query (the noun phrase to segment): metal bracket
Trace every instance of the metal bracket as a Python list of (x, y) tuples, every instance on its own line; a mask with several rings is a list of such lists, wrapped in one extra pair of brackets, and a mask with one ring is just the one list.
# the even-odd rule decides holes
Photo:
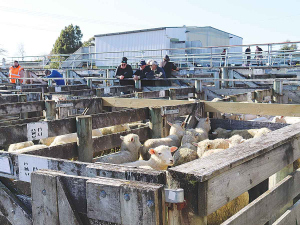
[(182, 189), (165, 189), (165, 202), (170, 203), (183, 203), (184, 201), (184, 190)]
[(73, 103), (67, 103), (63, 104), (56, 104), (56, 108), (63, 107), (73, 107)]
[(179, 109), (169, 110), (163, 109), (162, 112), (162, 116), (166, 115), (177, 114), (179, 113)]

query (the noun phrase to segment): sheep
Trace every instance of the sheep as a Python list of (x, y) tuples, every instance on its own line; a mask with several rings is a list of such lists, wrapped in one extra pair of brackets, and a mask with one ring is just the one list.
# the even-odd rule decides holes
[(204, 158), (210, 155), (223, 151), (225, 149), (210, 149), (212, 150), (208, 150), (203, 153), (201, 157), (202, 158)]
[(224, 139), (220, 139), (210, 140), (207, 139), (207, 140), (202, 141), (198, 143), (193, 143), (196, 147), (197, 145), (197, 153), (200, 158), (204, 153), (205, 152), (212, 149), (225, 149), (229, 148), (229, 142)]
[(197, 118), (196, 116), (196, 118), (198, 121), (198, 123), (195, 129), (195, 130), (199, 135), (198, 137), (198, 141), (202, 141), (203, 140), (208, 139), (208, 133), (210, 130), (211, 129), (210, 122), (209, 118)]
[(243, 139), (243, 137), (239, 135), (235, 135), (230, 138), (225, 140), (229, 143), (229, 148), (233, 147), (246, 141), (247, 140)]
[(250, 129), (249, 131), (252, 135), (253, 133), (253, 138), (256, 138), (261, 137), (266, 135), (266, 134), (271, 132), (271, 130), (267, 128), (262, 128), (260, 129)]
[(120, 125), (113, 126), (102, 128), (100, 129), (103, 135), (113, 134), (114, 133), (118, 133), (126, 131), (129, 131), (130, 129), (129, 125), (127, 124), (122, 124)]
[(179, 148), (175, 153), (173, 157), (174, 157), (174, 166), (177, 166), (194, 160), (198, 158), (197, 150), (196, 152), (194, 149), (196, 147), (190, 144), (186, 144), (186, 145)]
[(249, 204), (249, 196), (248, 192), (246, 192), (229, 202), (228, 203), (209, 215), (208, 214), (207, 220), (207, 224), (210, 225), (218, 225), (222, 223), (229, 218), (235, 214), (247, 205)]
[(257, 118), (257, 116), (256, 115), (248, 114), (241, 114), (238, 116), (239, 120), (247, 121), (252, 120)]
[(221, 98), (215, 98), (210, 102), (218, 102), (223, 101)]
[[(75, 142), (77, 142), (77, 133), (73, 133), (64, 135), (56, 136), (53, 141), (50, 145), (50, 146), (54, 146), (64, 144)], [(101, 130), (99, 129), (95, 129), (93, 130), (92, 131), (92, 136), (95, 137), (103, 136)]]
[(50, 146), (52, 142), (53, 142), (56, 137), (47, 137), (49, 138), (41, 139), (40, 138), (39, 143), (47, 146)]
[(197, 133), (196, 129), (188, 129), (187, 131), (186, 129), (184, 136), (182, 137), (181, 146), (183, 146), (188, 143), (198, 142), (201, 141), (199, 137), (200, 136), (198, 132)]
[(300, 122), (300, 117), (285, 117), (281, 116), (279, 120), (281, 123), (293, 124), (298, 123)]
[(184, 121), (181, 125), (176, 123), (171, 124), (173, 123), (168, 122), (168, 123), (171, 127), (170, 129), (169, 136), (168, 136), (164, 138), (149, 139), (146, 141), (145, 141), (143, 146), (140, 150), (141, 156), (144, 160), (148, 160), (150, 157), (149, 150), (150, 148), (154, 148), (160, 146), (160, 145), (173, 146), (179, 147), (181, 143), (182, 137), (183, 137), (185, 132), (183, 127), (184, 125)]
[(45, 148), (49, 147), (45, 145), (35, 145), (27, 147), (21, 149), (15, 150), (13, 150), (19, 153), (24, 153), (30, 151), (36, 150), (44, 148)]
[(34, 145), (35, 144), (31, 141), (26, 141), (28, 142), (23, 142), (19, 143), (11, 144), (8, 149), (8, 152), (10, 152), (25, 148), (25, 147), (29, 147)]
[(171, 153), (177, 150), (177, 147), (174, 146), (170, 147), (165, 145), (161, 145), (153, 149), (154, 148), (149, 149), (149, 153), (152, 155), (148, 161), (143, 160), (139, 160), (134, 162), (129, 163), (125, 163), (122, 165), (130, 166), (134, 166), (144, 168), (150, 168), (150, 167), (155, 170), (167, 170), (168, 166), (173, 166), (174, 160), (174, 159)]
[(132, 162), (139, 159), (139, 150), (142, 145), (141, 144), (139, 138), (139, 136), (135, 134), (129, 134), (125, 136), (120, 136), (121, 140), (122, 140), (121, 149), (120, 151), (116, 153), (103, 156), (96, 159), (96, 162), (111, 163), (116, 164), (120, 164), (128, 162)]
[(212, 131), (213, 136), (214, 134), (216, 138), (229, 138), (231, 133), (231, 130), (227, 130), (222, 128), (217, 128), (213, 133)]

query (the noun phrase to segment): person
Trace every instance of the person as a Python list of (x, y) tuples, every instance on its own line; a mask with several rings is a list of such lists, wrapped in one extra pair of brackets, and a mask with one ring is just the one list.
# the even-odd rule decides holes
[[(49, 70), (45, 70), (45, 74), (47, 78), (63, 78), (62, 74), (61, 74), (56, 70), (52, 70), (52, 72)], [(65, 85), (65, 83), (64, 79), (54, 79), (54, 82), (58, 85)]]
[(132, 81), (125, 81), (122, 79), (127, 78), (132, 78), (133, 74), (133, 71), (131, 66), (127, 64), (127, 58), (125, 57), (123, 57), (121, 63), (118, 67), (115, 73), (115, 77), (119, 79), (120, 79), (120, 83), (121, 85), (125, 85), (132, 84)]
[[(172, 71), (179, 71), (179, 68), (175, 66), (176, 65), (172, 62), (170, 62), (170, 59), (168, 55), (166, 55), (163, 60), (160, 64), (159, 66), (165, 71), (166, 77), (167, 78), (171, 78), (176, 76), (172, 76)], [(177, 85), (181, 86), (180, 82), (178, 80), (174, 80), (174, 83), (179, 84)], [(171, 85), (171, 83), (172, 82), (168, 81), (168, 84)]]
[(247, 49), (246, 47), (245, 53), (247, 56), (247, 66), (251, 65), (250, 64), (251, 54), (251, 50), (249, 45)]
[(256, 53), (255, 51), (256, 57), (255, 55), (257, 63), (258, 67), (259, 65), (263, 65), (262, 61), (263, 55), (262, 56), (263, 51), (262, 48), (261, 48), (258, 46), (256, 46)]
[(150, 59), (149, 60), (148, 59), (146, 63), (150, 68), (151, 62), (154, 60)]
[(162, 69), (164, 68), (159, 67), (157, 62), (156, 61), (152, 61), (151, 64), (151, 73), (150, 71), (148, 75), (149, 79), (162, 78), (166, 78), (166, 75), (164, 70)]
[[(9, 72), (9, 78), (24, 78), (24, 68), (23, 68), (19, 65), (18, 61), (14, 61), (14, 65), (10, 67)], [(10, 83), (14, 83), (15, 84), (17, 79), (10, 79)], [(20, 83), (23, 83), (23, 80), (19, 80)]]
[(143, 79), (147, 78), (148, 73), (152, 71), (151, 70), (150, 66), (146, 64), (145, 60), (141, 60), (139, 64), (139, 69), (136, 70), (133, 77), (134, 80)]
[(225, 62), (226, 50), (227, 49), (223, 49), (223, 52), (221, 53), (222, 57), (222, 61), (223, 61), (221, 64), (221, 66), (224, 66)]

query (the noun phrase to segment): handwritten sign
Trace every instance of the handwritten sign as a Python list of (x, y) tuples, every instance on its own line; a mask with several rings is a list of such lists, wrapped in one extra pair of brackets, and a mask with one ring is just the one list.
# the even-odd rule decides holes
[(61, 87), (59, 86), (55, 86), (55, 92), (61, 92)]
[(1, 173), (12, 174), (11, 167), (11, 161), (9, 157), (4, 156), (0, 156), (0, 171)]
[(109, 94), (110, 92), (110, 87), (105, 87), (104, 90), (104, 94)]
[(46, 158), (36, 157), (28, 155), (20, 155), (18, 156), (19, 174), (19, 179), (22, 181), (29, 182), (31, 181), (30, 178), (32, 172), (42, 169), (48, 169), (48, 161)]
[(35, 123), (31, 123), (27, 124), (27, 137), (29, 141), (33, 140), (37, 140), (47, 138), (48, 136), (48, 123), (46, 122), (37, 122)]
[(161, 90), (159, 93), (159, 97), (165, 97), (165, 90)]

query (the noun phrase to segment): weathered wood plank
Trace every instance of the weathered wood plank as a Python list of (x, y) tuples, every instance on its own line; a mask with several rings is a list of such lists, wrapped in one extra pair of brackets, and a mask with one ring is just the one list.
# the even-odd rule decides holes
[(167, 100), (151, 99), (147, 99), (147, 101), (146, 101), (143, 99), (135, 99), (119, 98), (107, 97), (103, 97), (103, 106), (118, 107), (136, 108), (151, 107), (164, 106), (168, 106), (186, 104), (190, 104), (190, 101), (184, 100), (171, 100), (173, 101)]
[(248, 205), (241, 210), (239, 212), (223, 223), (223, 225), (252, 225), (263, 224), (267, 222), (275, 214), (290, 201), (300, 193), (300, 184), (299, 186), (300, 178), (300, 170), (298, 170), (292, 175), (288, 176), (277, 184), (270, 190)]
[(11, 126), (19, 124), (25, 124), (35, 122), (37, 122), (44, 119), (44, 117), (42, 116), (40, 117), (36, 117), (24, 119), (13, 120), (3, 121), (0, 122), (0, 127), (7, 126)]
[(220, 112), (229, 113), (239, 113), (244, 114), (263, 115), (267, 115), (278, 116), (276, 115), (285, 116), (300, 116), (300, 105), (290, 104), (279, 104), (257, 103), (248, 103), (228, 102), (205, 102), (205, 108), (206, 112), (213, 112), (222, 113)]
[(40, 170), (31, 174), (32, 194), (31, 193), (32, 199), (32, 205), (33, 225), (55, 225), (59, 224), (59, 219), (57, 199), (57, 186), (56, 177), (59, 175), (55, 174), (47, 173), (47, 171)]
[(5, 104), (14, 102), (18, 102), (18, 95), (3, 95), (5, 96), (0, 96), (0, 104)]
[(92, 117), (90, 116), (78, 116), (80, 117), (76, 117), (77, 135), (77, 139), (78, 159), (79, 161), (88, 162), (92, 162), (93, 156), (93, 149), (92, 130)]
[(59, 220), (60, 224), (80, 225), (83, 225), (78, 214), (75, 209), (74, 204), (73, 206), (71, 198), (70, 196), (60, 179), (61, 178), (57, 177), (57, 194), (58, 204)]
[(8, 115), (20, 113), (30, 112), (37, 111), (41, 111), (45, 109), (45, 105), (44, 101), (38, 101), (36, 102), (13, 103), (5, 104), (0, 105), (0, 115)]
[(275, 225), (282, 225), (293, 224), (297, 224), (300, 219), (300, 200), (299, 200), (289, 209), (277, 220), (272, 224)]
[(2, 215), (6, 217), (6, 219), (10, 221), (13, 225), (32, 225), (31, 213), (19, 199), (4, 185), (0, 182), (0, 211)]
[(273, 131), (287, 126), (290, 124), (279, 123), (263, 122), (244, 121), (236, 120), (212, 119), (210, 119), (211, 123), (211, 129), (212, 131), (218, 128), (222, 128), (228, 130), (237, 130), (252, 129), (267, 128)]

